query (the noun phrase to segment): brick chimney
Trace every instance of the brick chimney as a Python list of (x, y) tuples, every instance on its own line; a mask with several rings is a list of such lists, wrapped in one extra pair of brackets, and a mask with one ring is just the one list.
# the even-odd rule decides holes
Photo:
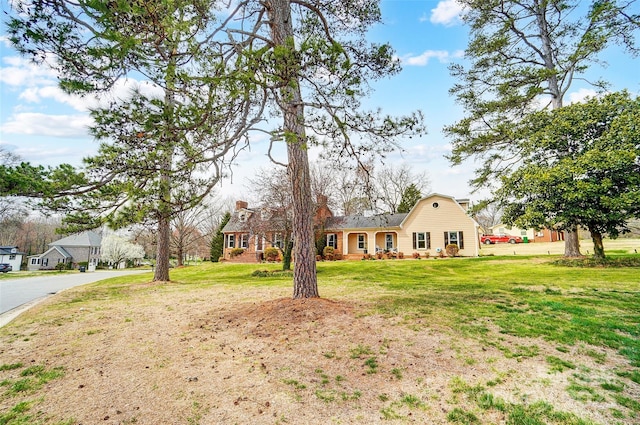
[(327, 218), (333, 216), (333, 214), (327, 205), (328, 201), (328, 197), (324, 195), (320, 194), (317, 197), (317, 205), (315, 214), (314, 219), (314, 226), (323, 226)]
[(248, 207), (248, 202), (238, 200), (240, 201), (236, 201), (236, 211), (238, 211), (242, 209), (247, 209)]

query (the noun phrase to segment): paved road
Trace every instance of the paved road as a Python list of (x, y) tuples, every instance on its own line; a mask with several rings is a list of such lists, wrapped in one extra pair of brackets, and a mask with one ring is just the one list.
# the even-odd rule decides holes
[(55, 275), (24, 278), (6, 279), (0, 280), (0, 327), (23, 311), (20, 307), (28, 306), (36, 301), (65, 289), (94, 282), (116, 276), (121, 276), (127, 274), (146, 272), (137, 270), (133, 271), (126, 271), (99, 271), (93, 272)]

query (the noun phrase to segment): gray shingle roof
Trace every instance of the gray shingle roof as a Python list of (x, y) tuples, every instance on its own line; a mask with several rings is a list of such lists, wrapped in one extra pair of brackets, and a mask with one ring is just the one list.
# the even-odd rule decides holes
[(398, 213), (394, 214), (381, 214), (368, 217), (357, 215), (331, 217), (327, 218), (325, 225), (325, 230), (356, 229), (390, 228), (395, 227), (399, 227), (408, 214), (409, 213)]
[(79, 247), (92, 247), (101, 246), (102, 236), (92, 231), (87, 231), (81, 233), (69, 236), (54, 242), (50, 243), (49, 246), (56, 246)]
[(17, 246), (0, 246), (0, 255), (11, 255), (14, 248), (17, 251), (12, 254), (25, 255), (25, 253), (19, 251)]

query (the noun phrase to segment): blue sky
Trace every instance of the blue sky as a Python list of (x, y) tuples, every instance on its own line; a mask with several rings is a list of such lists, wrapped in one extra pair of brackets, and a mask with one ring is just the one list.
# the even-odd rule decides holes
[[(410, 164), (416, 172), (426, 171), (430, 177), (432, 191), (454, 196), (479, 199), (480, 195), (472, 195), (467, 183), (473, 176), (473, 164), (469, 163), (452, 168), (444, 156), (450, 149), (449, 142), (442, 133), (442, 128), (461, 119), (463, 111), (447, 93), (454, 82), (449, 75), (448, 66), (451, 61), (460, 61), (467, 42), (467, 31), (457, 18), (460, 8), (454, 0), (383, 0), (381, 5), (384, 24), (374, 27), (370, 33), (370, 40), (378, 42), (390, 42), (403, 64), (403, 72), (375, 84), (376, 92), (365, 102), (368, 108), (381, 107), (386, 113), (403, 114), (419, 109), (424, 112), (428, 135), (410, 140), (400, 140), (405, 152), (392, 154), (387, 161), (398, 164), (404, 162)], [(34, 164), (55, 165), (62, 163), (80, 165), (82, 158), (96, 152), (98, 144), (89, 137), (86, 129), (90, 122), (86, 111), (91, 101), (65, 95), (56, 85), (55, 75), (46, 68), (38, 68), (30, 64), (13, 50), (4, 36), (0, 36), (0, 145)], [(613, 90), (626, 89), (635, 94), (640, 93), (640, 60), (629, 56), (620, 50), (612, 49), (602, 57), (609, 65), (592, 67), (590, 71), (593, 76), (602, 77), (611, 82)], [(223, 182), (220, 193), (238, 198), (250, 193), (243, 180), (259, 168), (271, 166), (266, 155), (267, 144), (264, 140), (254, 139), (250, 151), (245, 152), (238, 158), (233, 180)], [(578, 99), (594, 93), (588, 85), (576, 84), (574, 90), (569, 93), (569, 99)], [(8, 8), (7, 3), (3, 2), (3, 12)], [(312, 160), (317, 153), (311, 152)]]

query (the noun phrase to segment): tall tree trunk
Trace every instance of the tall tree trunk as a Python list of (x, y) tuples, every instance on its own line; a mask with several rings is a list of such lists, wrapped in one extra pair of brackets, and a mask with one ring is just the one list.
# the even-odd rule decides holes
[(177, 251), (177, 266), (179, 267), (184, 265), (184, 250), (182, 246), (182, 243), (179, 244)]
[(158, 148), (161, 156), (158, 195), (158, 245), (154, 281), (166, 282), (170, 281), (169, 273), (171, 221), (172, 210), (171, 197), (173, 158), (175, 140), (175, 134), (172, 129), (175, 99), (174, 95), (176, 67), (176, 50), (174, 46), (170, 48), (171, 56), (165, 74), (166, 89), (165, 87), (164, 110), (165, 119), (168, 120), (166, 133), (160, 141)]
[(285, 241), (285, 245), (283, 250), (282, 267), (283, 271), (287, 271), (291, 270), (292, 253), (293, 245), (293, 241), (292, 241), (288, 239)]
[(573, 228), (565, 231), (565, 250), (564, 257), (578, 257), (582, 256), (580, 251), (579, 240), (579, 234), (577, 228)]
[(158, 236), (156, 266), (153, 280), (156, 281), (165, 282), (170, 280), (169, 275), (169, 269), (170, 221), (168, 216), (163, 215), (159, 217), (158, 224)]
[[(539, 8), (536, 14), (536, 20), (540, 34), (540, 38), (542, 45), (542, 55), (544, 60), (544, 64), (549, 76), (547, 79), (548, 88), (551, 93), (551, 103), (552, 109), (560, 109), (563, 105), (563, 98), (564, 94), (561, 89), (557, 74), (557, 68), (556, 59), (553, 55), (553, 44), (551, 38), (549, 24), (547, 20), (546, 9), (549, 5), (546, 3), (539, 3)], [(577, 257), (581, 256), (577, 227), (565, 232), (565, 257)], [(570, 155), (569, 151), (566, 155)]]
[(278, 71), (282, 86), (280, 94), (284, 117), (283, 131), (287, 146), (288, 168), (292, 192), (293, 208), (293, 230), (294, 284), (293, 299), (318, 297), (315, 255), (314, 256), (313, 208), (306, 134), (304, 124), (304, 110), (298, 77), (299, 61), (295, 53), (295, 45), (290, 0), (272, 0), (265, 3), (269, 17), (271, 33), (275, 45), (284, 48), (279, 58)]
[(171, 206), (171, 185), (170, 174), (172, 158), (172, 153), (166, 146), (165, 149), (161, 173), (159, 185), (158, 216), (157, 256), (156, 261), (156, 267), (154, 275), (154, 281), (166, 282), (170, 281), (169, 274), (170, 244), (170, 228)]
[(602, 234), (595, 230), (590, 230), (591, 237), (594, 245), (594, 258), (601, 260), (605, 258), (605, 257)]

